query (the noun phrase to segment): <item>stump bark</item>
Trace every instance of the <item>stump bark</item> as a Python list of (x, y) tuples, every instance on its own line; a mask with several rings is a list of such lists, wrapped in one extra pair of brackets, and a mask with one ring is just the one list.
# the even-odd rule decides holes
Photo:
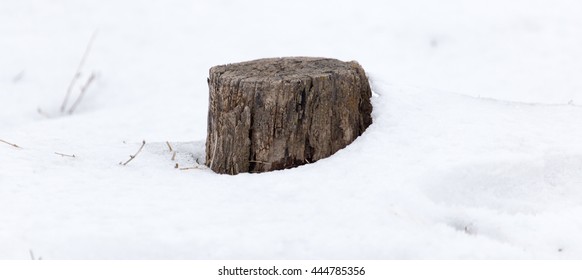
[(362, 133), (372, 122), (371, 116), (372, 106), (370, 102), (371, 92), (364, 70), (357, 62), (343, 62), (335, 59), (299, 57), (264, 59), (211, 67), (208, 81), (210, 96), (208, 118), (208, 131), (206, 143), (206, 165), (217, 173), (234, 175), (243, 172), (256, 173), (289, 168), (313, 162), (328, 157), (349, 144)]

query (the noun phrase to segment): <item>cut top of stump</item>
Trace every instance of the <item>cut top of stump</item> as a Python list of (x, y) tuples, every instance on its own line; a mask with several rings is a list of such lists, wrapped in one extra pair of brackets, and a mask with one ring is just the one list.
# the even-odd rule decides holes
[(286, 57), (284, 58), (268, 58), (231, 64), (216, 66), (211, 69), (212, 74), (219, 75), (226, 80), (243, 80), (247, 82), (268, 81), (286, 80), (287, 81), (299, 80), (307, 78), (314, 78), (332, 75), (343, 75), (354, 71), (354, 67), (361, 68), (356, 62), (345, 62), (335, 59), (311, 57)]
[(210, 96), (208, 119), (208, 134), (206, 144), (206, 163), (214, 172), (233, 175), (244, 172), (256, 173), (284, 169), (315, 162), (320, 159), (328, 157), (352, 142), (371, 124), (371, 91), (364, 70), (356, 61), (344, 62), (336, 59), (305, 57), (288, 57), (263, 59), (211, 67), (208, 81)]

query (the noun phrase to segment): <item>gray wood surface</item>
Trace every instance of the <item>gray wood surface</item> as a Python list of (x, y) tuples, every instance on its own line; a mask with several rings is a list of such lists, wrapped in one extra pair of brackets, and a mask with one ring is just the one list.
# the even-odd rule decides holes
[(206, 144), (206, 163), (214, 172), (233, 175), (243, 172), (255, 173), (289, 168), (313, 162), (331, 155), (349, 144), (362, 133), (372, 122), (371, 116), (372, 106), (370, 102), (371, 92), (364, 70), (357, 62), (344, 62), (333, 59), (305, 57), (289, 57), (264, 59), (211, 67), (208, 81), (210, 94), (208, 118), (208, 132)]

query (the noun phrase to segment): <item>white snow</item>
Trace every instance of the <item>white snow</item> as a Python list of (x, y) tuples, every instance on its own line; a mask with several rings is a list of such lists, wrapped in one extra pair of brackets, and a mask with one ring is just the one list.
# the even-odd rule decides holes
[[(582, 16), (582, 2), (575, 0), (518, 0), (294, 1), (209, 1), (24, 0), (0, 1), (0, 139), (22, 146), (21, 150), (0, 142), (0, 259), (29, 259), (29, 249), (44, 259), (438, 259), (510, 258), (543, 259), (582, 258), (582, 107)], [(368, 72), (375, 94), (372, 126), (350, 146), (319, 162), (293, 169), (262, 174), (218, 175), (205, 168), (185, 170), (174, 169), (176, 161), (181, 167), (198, 166), (195, 159), (203, 160), (208, 99), (207, 72), (210, 66), (259, 58), (296, 55), (358, 60)], [(96, 29), (98, 33), (83, 69), (81, 85), (93, 70), (98, 75), (74, 114), (60, 114), (59, 107), (89, 39)], [(126, 166), (118, 165), (135, 153), (144, 139), (148, 142), (142, 152)], [(178, 152), (173, 162), (166, 141)], [(75, 159), (54, 153), (75, 154)]]

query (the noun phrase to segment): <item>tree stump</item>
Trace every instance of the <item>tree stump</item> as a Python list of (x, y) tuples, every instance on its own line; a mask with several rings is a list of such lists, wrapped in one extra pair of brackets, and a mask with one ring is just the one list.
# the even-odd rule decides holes
[(299, 57), (264, 59), (211, 67), (208, 81), (210, 96), (208, 118), (208, 131), (206, 145), (206, 165), (217, 173), (234, 175), (243, 172), (257, 173), (294, 167), (313, 162), (328, 157), (349, 144), (362, 133), (372, 122), (371, 116), (372, 106), (370, 102), (371, 92), (365, 72), (357, 62), (343, 62), (335, 59)]

